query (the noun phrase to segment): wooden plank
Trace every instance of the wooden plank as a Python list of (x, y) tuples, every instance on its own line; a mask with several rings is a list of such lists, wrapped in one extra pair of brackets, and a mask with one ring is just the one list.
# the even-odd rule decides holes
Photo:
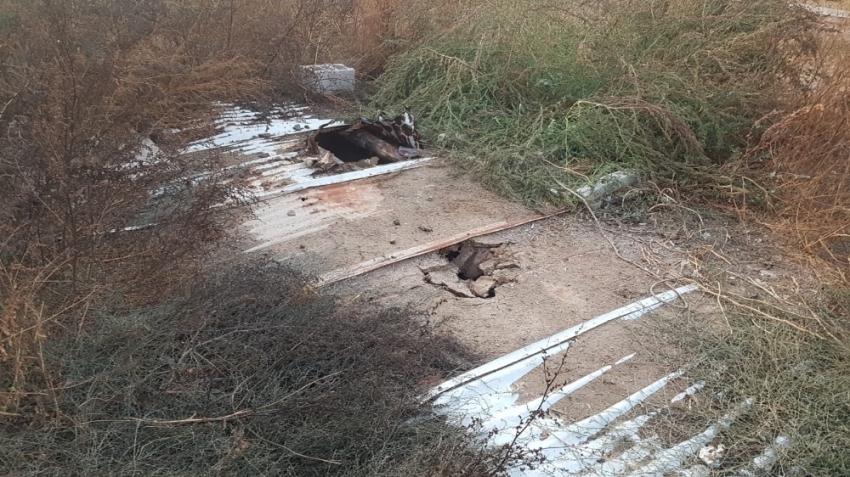
[(513, 228), (546, 219), (564, 213), (566, 210), (560, 210), (553, 213), (520, 219), (513, 221), (501, 221), (454, 235), (448, 238), (434, 241), (372, 259), (326, 273), (320, 276), (316, 286), (322, 287), (364, 274), (389, 265), (445, 248), (469, 239)]

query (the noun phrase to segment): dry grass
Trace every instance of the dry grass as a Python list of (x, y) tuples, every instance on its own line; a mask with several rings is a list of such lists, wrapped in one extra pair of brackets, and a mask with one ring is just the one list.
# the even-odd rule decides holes
[[(118, 312), (97, 311), (78, 337), (71, 334), (54, 338), (44, 345), (44, 365), (56, 379), (52, 386), (7, 410), (0, 419), (0, 472), (4, 475), (112, 475), (161, 475), (404, 476), (416, 475), (484, 477), (496, 474), (499, 456), (485, 455), (465, 433), (431, 417), (419, 397), (424, 379), (444, 378), (456, 368), (468, 365), (470, 357), (453, 339), (433, 333), (408, 310), (377, 310), (353, 303), (344, 307), (305, 288), (304, 279), (273, 263), (258, 261), (243, 263), (223, 262), (216, 270), (197, 276), (153, 306)], [(47, 414), (31, 413), (40, 401), (46, 402)]]
[(760, 142), (745, 155), (745, 159), (755, 162), (764, 161), (762, 172), (770, 176), (760, 178), (774, 189), (773, 212), (778, 219), (767, 218), (768, 225), (775, 230), (792, 235), (802, 246), (804, 251), (823, 257), (839, 268), (846, 270), (850, 263), (850, 151), (850, 67), (846, 60), (850, 46), (839, 37), (830, 35), (821, 62), (812, 74), (812, 90), (800, 107), (784, 115), (763, 134)]
[(754, 399), (754, 405), (730, 427), (722, 430), (713, 443), (728, 448), (715, 475), (735, 475), (743, 469), (752, 468), (752, 461), (780, 436), (787, 438), (791, 445), (777, 453), (777, 461), (772, 470), (762, 475), (801, 475), (824, 477), (847, 475), (850, 470), (850, 456), (846, 451), (850, 443), (850, 402), (847, 398), (847, 390), (850, 385), (850, 354), (833, 341), (818, 339), (771, 320), (765, 320), (730, 307), (728, 313), (728, 327), (721, 332), (706, 329), (702, 320), (696, 319), (688, 325), (679, 320), (671, 324), (665, 339), (680, 345), (684, 353), (696, 363), (688, 372), (693, 381), (702, 381), (707, 384), (687, 405), (673, 408), (660, 424), (673, 433), (675, 443), (696, 434), (747, 399)]
[[(240, 197), (223, 175), (223, 165), (215, 153), (180, 156), (180, 149), (190, 140), (211, 130), (215, 101), (256, 100), (303, 93), (297, 82), (298, 65), (314, 61), (346, 61), (358, 66), (380, 67), (387, 53), (380, 48), (383, 39), (397, 34), (390, 2), (229, 0), (184, 0), (169, 2), (125, 2), (70, 0), (26, 2), (0, 0), (0, 204), (0, 360), (0, 399), (12, 406), (22, 396), (49, 386), (39, 350), (51, 334), (78, 333), (90, 316), (88, 309), (102, 306), (115, 295), (140, 304), (157, 301), (163, 287), (190, 271), (205, 243), (221, 239), (233, 208), (209, 206)], [(140, 164), (137, 158), (148, 138), (163, 152), (157, 161)], [(186, 187), (186, 176), (210, 171), (209, 179), (197, 187)], [(151, 190), (168, 189), (166, 196), (151, 197)], [(124, 227), (145, 226), (131, 232)]]
[[(333, 302), (304, 290), (302, 281), (285, 270), (256, 264), (221, 271), (176, 299), (170, 294), (183, 283), (192, 283), (216, 244), (245, 212), (216, 152), (180, 155), (187, 142), (212, 131), (215, 101), (266, 101), (305, 93), (297, 82), (299, 64), (340, 60), (362, 69), (379, 69), (395, 46), (384, 41), (416, 30), (398, 19), (391, 2), (332, 0), (194, 0), (125, 2), (77, 0), (35, 1), (0, 0), (0, 237), (0, 474), (7, 475), (384, 475), (491, 475), (495, 467), (461, 431), (432, 420), (409, 423), (423, 411), (416, 397), (421, 379), (445, 375), (453, 366), (454, 343), (426, 333), (406, 311), (334, 310)], [(144, 141), (152, 141), (162, 153), (150, 161), (141, 160)], [(187, 179), (201, 172), (208, 178), (198, 185)]]
[[(644, 243), (630, 257), (641, 256), (646, 269), (670, 271), (658, 280), (696, 281), (716, 307), (709, 307), (707, 301), (648, 330), (649, 338), (674, 346), (664, 358), (668, 366), (685, 367), (692, 382), (704, 381), (707, 386), (684, 404), (659, 415), (652, 428), (674, 445), (701, 432), (748, 398), (755, 404), (712, 442), (728, 449), (715, 475), (741, 475), (763, 451), (780, 436), (788, 437), (791, 446), (780, 450), (775, 468), (757, 475), (799, 475), (824, 476), (846, 475), (850, 469), (850, 432), (847, 392), (850, 386), (850, 295), (845, 289), (820, 282), (815, 274), (794, 263), (779, 258), (769, 230), (753, 230), (754, 224), (731, 224), (728, 215), (706, 209), (694, 210), (670, 197), (656, 207), (665, 211), (641, 219), (659, 225), (655, 233), (629, 238)], [(629, 191), (631, 201), (642, 191)], [(671, 237), (677, 247), (670, 247)]]
[[(378, 75), (397, 52), (378, 99), (393, 107), (412, 99), (433, 138), (445, 131), (444, 145), (456, 147), (493, 186), (528, 202), (550, 201), (559, 184), (634, 166), (667, 185), (700, 183), (723, 198), (770, 198), (776, 218), (769, 223), (844, 270), (850, 262), (848, 62), (811, 61), (810, 18), (788, 11), (780, 0), (737, 1), (469, 2), (434, 0), (401, 5), (384, 0), (182, 0), (165, 2), (53, 1), (0, 1), (0, 204), (0, 412), (5, 434), (20, 433), (1, 447), (2, 470), (60, 475), (72, 467), (81, 474), (255, 472), (257, 464), (296, 475), (478, 475), (488, 471), (469, 444), (438, 424), (409, 433), (394, 419), (415, 412), (408, 393), (419, 376), (394, 374), (414, 357), (423, 371), (446, 371), (444, 358), (430, 354), (408, 333), (406, 316), (356, 313), (335, 328), (319, 321), (330, 305), (295, 292), (280, 303), (278, 289), (247, 306), (264, 284), (247, 289), (221, 288), (221, 278), (185, 313), (126, 311), (160, 301), (166, 289), (193, 273), (205, 244), (222, 238), (228, 210), (208, 207), (234, 195), (217, 173), (201, 188), (173, 188), (187, 173), (221, 169), (216, 156), (178, 157), (182, 144), (211, 127), (211, 101), (261, 99), (304, 92), (297, 83), (298, 64), (345, 61), (367, 76)], [(847, 297), (837, 288), (823, 301), (800, 309), (724, 294), (719, 297), (742, 313), (731, 321), (735, 339), (719, 336), (702, 349), (714, 364), (729, 364), (725, 382), (762, 401), (764, 439), (791, 430), (808, 439), (799, 454), (822, 476), (844, 472), (841, 408), (835, 397), (845, 390)], [(305, 326), (308, 334), (342, 333), (318, 351), (353, 343), (354, 356), (332, 355), (357, 366), (324, 362), (321, 353), (301, 354), (304, 339), (246, 310), (258, 303)], [(154, 138), (168, 161), (132, 168), (142, 138)], [(296, 377), (261, 366), (280, 357), (311, 360)], [(264, 425), (268, 412), (285, 410), (318, 426)], [(789, 395), (801, 378), (788, 370), (811, 359), (822, 366), (804, 376), (805, 394)], [(357, 370), (345, 388), (321, 387), (341, 368)], [(377, 410), (367, 398), (376, 388), (402, 399)], [(232, 316), (216, 318), (210, 303), (225, 297)], [(345, 420), (367, 408), (380, 427)], [(230, 325), (234, 316), (257, 325), (244, 334)], [(369, 341), (382, 318), (391, 322), (386, 335)], [(342, 458), (323, 443), (343, 443), (352, 453)], [(319, 386), (321, 393), (290, 400), (304, 386)], [(176, 192), (154, 201), (148, 191), (165, 186)], [(156, 226), (124, 234), (122, 227), (156, 222)], [(161, 443), (201, 442), (202, 446), (175, 449)], [(841, 60), (850, 50), (836, 41), (831, 50)], [(745, 153), (745, 159), (722, 171), (716, 167)], [(343, 412), (335, 423), (314, 411)], [(186, 349), (198, 366), (183, 365)], [(370, 342), (393, 352), (383, 358)], [(366, 357), (379, 358), (383, 376)], [(376, 428), (399, 440), (381, 440)], [(276, 387), (284, 376), (292, 387)]]
[[(716, 439), (730, 450), (723, 460), (721, 472), (728, 472), (750, 466), (753, 460), (780, 436), (787, 438), (792, 445), (778, 453), (778, 462), (769, 475), (807, 475), (828, 477), (850, 473), (850, 455), (845, 451), (850, 443), (850, 412), (847, 390), (850, 385), (850, 350), (847, 333), (850, 329), (846, 320), (850, 300), (845, 290), (825, 288), (817, 299), (809, 293), (793, 296), (794, 303), (775, 295), (754, 299), (718, 291), (718, 302), (724, 304), (725, 328), (708, 330), (702, 320), (696, 320), (686, 327), (679, 321), (667, 336), (670, 342), (678, 344), (695, 365), (689, 372), (694, 380), (707, 382), (702, 396), (670, 418), (670, 425), (677, 427), (690, 422), (703, 427), (746, 399), (753, 399), (755, 404), (746, 414)], [(751, 287), (750, 292), (765, 292), (764, 288)]]
[(636, 169), (645, 177), (679, 186), (727, 186), (732, 181), (718, 166), (739, 157), (757, 120), (774, 109), (781, 109), (800, 87), (799, 68), (812, 53), (812, 17), (780, 0), (762, 0), (747, 2), (678, 0), (666, 2), (586, 2), (577, 0), (555, 4), (541, 0), (517, 2), (501, 1), (465, 8), (452, 23), (440, 22), (437, 14), (423, 19), (430, 31), (408, 51), (395, 56), (378, 82), (380, 89), (373, 99), (377, 108), (394, 109), (409, 103), (419, 112), (423, 131), (447, 148), (482, 181), (510, 197), (532, 204), (572, 201), (569, 194), (559, 194), (559, 181), (573, 187), (618, 169)]

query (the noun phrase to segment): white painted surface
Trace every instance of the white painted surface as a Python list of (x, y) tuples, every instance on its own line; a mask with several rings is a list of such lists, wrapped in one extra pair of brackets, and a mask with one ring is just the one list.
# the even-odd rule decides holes
[[(650, 297), (597, 317), (496, 359), (433, 388), (424, 398), (432, 401), (436, 413), (446, 417), (450, 423), (470, 429), (488, 446), (497, 447), (512, 443), (546, 458), (543, 463), (532, 468), (519, 466), (508, 470), (511, 477), (575, 476), (661, 476), (671, 475), (700, 477), (709, 475), (709, 469), (702, 465), (686, 467), (689, 459), (714, 439), (720, 430), (731, 425), (735, 419), (752, 405), (752, 400), (746, 400), (702, 432), (671, 447), (666, 447), (661, 439), (653, 434), (643, 437), (639, 431), (659, 410), (642, 413), (629, 417), (644, 402), (671, 382), (682, 377), (685, 371), (674, 372), (631, 394), (603, 411), (571, 424), (546, 412), (551, 406), (632, 358), (632, 354), (541, 396), (522, 402), (513, 387), (519, 380), (557, 354), (566, 351), (574, 338), (604, 325), (615, 326), (621, 319), (634, 319), (699, 288), (692, 284)], [(695, 383), (671, 399), (668, 406), (677, 403), (698, 392), (706, 384)], [(765, 451), (760, 469), (771, 466), (776, 451)]]
[[(353, 181), (368, 178), (423, 166), (427, 162), (433, 160), (432, 156), (424, 158), (377, 166), (366, 169), (317, 178), (313, 178), (308, 174), (299, 175), (297, 174), (287, 174), (285, 175), (295, 183), (279, 188), (254, 192), (257, 197), (266, 199), (272, 197), (286, 194), (311, 188)], [(289, 172), (281, 169), (284, 173)], [(262, 175), (269, 175), (267, 172)], [(308, 169), (312, 173), (313, 169)]]
[(314, 65), (306, 65), (301, 67), (304, 84), (320, 93), (353, 92), (355, 88), (355, 69), (341, 64), (318, 64)]
[(640, 316), (684, 294), (697, 290), (698, 285), (687, 285), (680, 288), (652, 296), (592, 319), (515, 351), (441, 384), (430, 391), (428, 398), (434, 398), (441, 395), (450, 390), (475, 381), (498, 370), (500, 375), (531, 366), (523, 375), (540, 364), (547, 355), (553, 355), (566, 350), (569, 346), (569, 341), (582, 334), (616, 319), (632, 319)]
[(185, 152), (190, 153), (219, 148), (239, 151), (245, 154), (266, 153), (274, 157), (285, 142), (291, 142), (293, 138), (285, 138), (285, 136), (315, 130), (324, 124), (335, 125), (342, 123), (325, 118), (316, 118), (308, 114), (303, 114), (305, 107), (285, 106), (272, 109), (266, 118), (262, 113), (245, 109), (232, 105), (223, 104), (221, 113), (216, 125), (222, 128), (221, 132), (209, 138), (191, 143)]
[[(264, 113), (246, 109), (230, 104), (216, 104), (220, 109), (220, 116), (214, 123), (221, 130), (211, 137), (190, 144), (183, 153), (196, 153), (213, 149), (260, 156), (228, 166), (225, 170), (245, 170), (241, 177), (245, 182), (245, 190), (250, 198), (267, 199), (313, 188), (353, 181), (418, 167), (433, 159), (429, 157), (346, 172), (326, 175), (318, 169), (309, 167), (304, 163), (301, 154), (305, 146), (304, 134), (315, 130), (324, 125), (329, 126), (343, 124), (326, 118), (316, 118), (307, 113), (307, 108), (299, 106), (281, 106)], [(187, 180), (196, 183), (205, 180), (211, 174), (203, 173), (175, 180), (174, 187), (183, 187)], [(143, 150), (139, 160), (146, 159), (153, 153)], [(168, 187), (152, 192), (155, 197), (168, 191)], [(289, 231), (297, 236), (303, 229)], [(288, 230), (285, 226), (282, 231)]]

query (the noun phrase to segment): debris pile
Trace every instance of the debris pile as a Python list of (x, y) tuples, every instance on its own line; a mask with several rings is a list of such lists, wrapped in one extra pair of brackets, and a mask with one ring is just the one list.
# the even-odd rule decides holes
[(346, 124), (334, 126), (324, 125), (308, 137), (306, 147), (309, 156), (305, 160), (309, 167), (316, 167), (327, 173), (332, 169), (354, 170), (366, 167), (371, 167), (380, 163), (393, 163), (420, 157), (421, 144), (419, 135), (415, 128), (415, 119), (407, 106), (404, 112), (391, 120), (386, 120), (380, 112), (375, 119), (362, 118), (350, 125)]
[(497, 242), (491, 242), (481, 239), (473, 239), (443, 249), (441, 253), (446, 259), (447, 263), (426, 268), (421, 268), (426, 282), (447, 290), (454, 295), (463, 298), (494, 298), (498, 286), (515, 281), (517, 277), (516, 270), (520, 267), (515, 260), (511, 257), (503, 243)]

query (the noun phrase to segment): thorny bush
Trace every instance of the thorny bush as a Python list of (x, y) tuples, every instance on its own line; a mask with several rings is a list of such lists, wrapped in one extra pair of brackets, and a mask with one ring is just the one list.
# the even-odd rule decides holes
[(143, 309), (104, 316), (87, 324), (81, 337), (68, 336), (47, 342), (42, 357), (61, 385), (44, 398), (60, 419), (54, 421), (13, 417), (0, 420), (0, 467), (5, 475), (203, 475), (380, 476), (494, 476), (493, 457), (481, 452), (465, 433), (429, 416), (429, 406), (420, 401), (424, 378), (445, 378), (471, 359), (453, 339), (435, 333), (405, 309), (377, 310), (362, 304), (341, 306), (303, 286), (303, 278), (272, 262), (256, 261), (238, 264), (229, 263), (187, 283), (174, 299)]
[[(179, 155), (185, 144), (212, 131), (216, 102), (275, 99), (277, 94), (296, 93), (297, 66), (303, 62), (359, 58), (379, 67), (383, 57), (357, 55), (357, 47), (375, 43), (377, 37), (394, 34), (381, 1), (305, 0), (282, 2), (263, 0), (34, 0), (0, 0), (0, 277), (0, 412), (21, 412), (17, 405), (22, 397), (51, 387), (48, 370), (41, 363), (40, 348), (52, 333), (79, 333), (91, 307), (102, 307), (110, 297), (123, 296), (125, 304), (155, 302), (168, 281), (180, 278), (204, 244), (221, 238), (232, 207), (209, 207), (222, 204), (239, 205), (232, 183), (224, 181), (221, 158), (214, 154)], [(354, 29), (366, 26), (370, 36), (358, 42), (347, 41)]]
[[(0, 359), (4, 364), (0, 373), (0, 401), (5, 411), (16, 412), (19, 398), (52, 386), (39, 354), (44, 340), (56, 328), (72, 326), (71, 320), (85, 321), (84, 309), (106, 293), (127, 293), (143, 300), (169, 275), (166, 265), (191, 252), (199, 242), (215, 239), (220, 233), (220, 214), (228, 210), (209, 208), (232, 197), (232, 190), (217, 179), (216, 156), (175, 157), (185, 136), (174, 128), (191, 126), (204, 131), (213, 117), (209, 101), (255, 90), (259, 83), (250, 77), (257, 69), (254, 63), (234, 55), (198, 52), (199, 39), (185, 38), (186, 30), (173, 23), (162, 2), (98, 2), (64, 0), (29, 2), (5, 2), (0, 9), (0, 102), (0, 238)], [(211, 180), (190, 188), (184, 178), (208, 170)]]

